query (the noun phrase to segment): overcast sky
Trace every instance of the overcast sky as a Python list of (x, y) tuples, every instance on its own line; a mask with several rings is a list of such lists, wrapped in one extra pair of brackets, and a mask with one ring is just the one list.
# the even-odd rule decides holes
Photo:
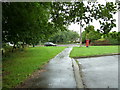
[[(77, 23), (75, 24), (71, 24), (68, 28), (69, 30), (73, 30), (79, 33), (80, 31), (79, 32), (80, 28), (80, 27)], [(100, 25), (98, 20), (96, 21), (97, 20), (93, 20), (93, 22), (89, 24), (92, 25), (95, 27), (95, 30), (100, 29)], [(117, 13), (114, 15), (113, 16), (116, 20), (116, 27), (115, 27), (110, 31), (118, 31), (118, 13)], [(102, 0), (97, 1), (101, 4), (105, 4), (106, 2)], [(86, 27), (85, 25), (82, 29), (83, 32), (85, 27)], [(108, 1), (116, 1), (114, 0), (105, 0)]]

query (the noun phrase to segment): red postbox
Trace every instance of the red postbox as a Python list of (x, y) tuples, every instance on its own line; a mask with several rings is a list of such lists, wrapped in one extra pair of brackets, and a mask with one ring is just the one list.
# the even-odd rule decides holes
[(86, 47), (90, 46), (89, 45), (89, 41), (91, 40), (86, 40)]

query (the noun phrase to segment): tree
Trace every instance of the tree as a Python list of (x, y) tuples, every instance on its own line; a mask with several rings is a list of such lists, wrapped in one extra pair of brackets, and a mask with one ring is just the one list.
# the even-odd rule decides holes
[(94, 26), (92, 25), (88, 25), (85, 29), (85, 31), (83, 31), (82, 36), (83, 40), (81, 41), (85, 42), (86, 39), (88, 39), (92, 41), (93, 42), (96, 40), (100, 39), (102, 34), (98, 31), (95, 31)]
[[(85, 5), (84, 2), (66, 2), (48, 3), (50, 2), (45, 3), (39, 2), (41, 3), (36, 2), (22, 3), (24, 2), (19, 3), (11, 2), (6, 2), (8, 3), (3, 3), (3, 15), (2, 20), (3, 29), (2, 34), (3, 32), (3, 42), (10, 42), (16, 45), (19, 41), (27, 44), (33, 44), (33, 47), (39, 40), (43, 40), (46, 39), (51, 35), (56, 32), (60, 30), (64, 30), (65, 29), (65, 25), (68, 25), (74, 22), (79, 24), (81, 28), (80, 30), (80, 34), (81, 34), (82, 30), (81, 32), (82, 27), (86, 24), (89, 24), (93, 19), (94, 18), (97, 20), (102, 20), (103, 18), (104, 22), (100, 21), (101, 26), (101, 30), (105, 31), (104, 32), (104, 33), (108, 33), (115, 25), (114, 23), (115, 21), (112, 16), (116, 11), (116, 6), (112, 3), (109, 2), (105, 4), (107, 5), (101, 5), (96, 3), (90, 4), (92, 3), (87, 3), (89, 4)], [(80, 42), (82, 41), (82, 35), (80, 35)], [(50, 22), (48, 21), (51, 20)], [(91, 9), (90, 7), (91, 5)]]
[[(105, 32), (103, 33), (108, 33), (114, 26), (115, 28), (115, 23), (114, 25), (115, 20), (114, 20), (112, 15), (115, 14), (116, 10), (116, 5), (115, 5), (111, 2), (107, 2), (106, 5), (102, 5), (97, 3), (98, 2), (93, 3), (89, 2), (88, 3), (86, 6), (83, 2), (68, 2), (70, 3), (66, 2), (68, 3), (54, 3), (54, 9), (52, 13), (52, 21), (57, 23), (57, 25), (67, 25), (71, 23), (78, 23), (80, 26), (80, 46), (82, 43), (82, 27), (86, 24), (90, 24), (88, 23), (92, 22), (93, 18), (97, 20), (104, 20), (104, 22), (102, 22), (100, 21), (101, 26), (101, 30)], [(106, 28), (107, 27), (109, 28)]]
[(99, 22), (101, 26), (100, 28), (103, 33), (105, 34), (109, 33), (112, 28), (117, 26), (116, 25), (114, 22), (116, 21), (113, 17), (113, 13), (114, 15), (117, 11), (117, 7), (116, 4), (115, 4), (112, 2), (106, 2), (106, 5), (94, 4), (92, 6), (93, 8), (89, 11), (91, 12), (91, 16), (95, 18), (93, 19), (99, 20)]
[(39, 2), (41, 3), (35, 2), (18, 2), (20, 3), (12, 2), (7, 2), (2, 4), (3, 6), (3, 12), (2, 23), (3, 27), (2, 34), (3, 34), (2, 39), (3, 39), (2, 41), (6, 43), (6, 42), (10, 42), (14, 44), (14, 46), (19, 42), (23, 42), (23, 44), (32, 44), (33, 46), (39, 42), (42, 39), (48, 38), (49, 35), (54, 32), (53, 29), (54, 28), (55, 28), (53, 24), (49, 22), (48, 21), (50, 17), (51, 5), (52, 4), (48, 2), (46, 3)]
[(88, 25), (85, 29), (86, 33), (85, 36), (86, 34), (86, 39), (90, 39), (89, 38), (90, 34), (89, 36), (90, 33), (88, 32), (94, 31), (94, 26), (90, 25)]
[(119, 40), (120, 42), (120, 32), (112, 31), (114, 32), (109, 32), (109, 33), (104, 35), (104, 38), (109, 41), (110, 44), (120, 44)]
[(120, 12), (120, 1), (116, 2), (118, 3), (118, 9)]
[(51, 36), (49, 41), (51, 41), (55, 43), (67, 43), (76, 41), (78, 39), (79, 35), (77, 32), (68, 30), (66, 31), (60, 31), (55, 34), (52, 36)]

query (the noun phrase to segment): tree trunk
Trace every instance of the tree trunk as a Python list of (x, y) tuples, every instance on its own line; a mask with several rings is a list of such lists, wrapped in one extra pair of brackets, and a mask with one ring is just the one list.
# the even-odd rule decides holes
[(35, 47), (34, 43), (33, 46), (34, 47)]
[(13, 53), (15, 48), (16, 50), (15, 44), (14, 45), (12, 49), (12, 51)]
[(24, 48), (24, 43), (23, 41), (22, 48)]
[(80, 23), (80, 48), (82, 45), (82, 28)]

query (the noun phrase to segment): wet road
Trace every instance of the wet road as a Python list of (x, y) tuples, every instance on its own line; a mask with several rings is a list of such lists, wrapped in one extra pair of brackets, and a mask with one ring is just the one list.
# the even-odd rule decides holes
[(32, 78), (28, 79), (21, 87), (23, 88), (27, 88), (25, 87), (30, 88), (76, 88), (76, 84), (74, 76), (74, 74), (72, 66), (72, 61), (70, 57), (69, 59), (69, 54), (72, 49), (70, 46), (69, 48), (67, 48), (59, 54), (54, 58), (43, 68), (44, 70), (44, 72), (41, 72), (37, 74), (37, 75)]
[(58, 45), (56, 46), (60, 46), (71, 47), (79, 47), (81, 45), (77, 44), (62, 44), (64, 45), (60, 44), (62, 45)]
[(81, 65), (83, 77), (83, 80), (85, 84), (87, 87), (88, 88), (109, 88), (107, 87), (112, 88), (118, 88), (118, 56), (120, 56), (120, 55), (116, 55), (112, 56), (108, 56), (100, 57), (88, 58), (76, 59), (78, 60), (80, 65)]
[[(67, 47), (79, 47), (81, 45), (77, 44), (57, 44), (57, 46), (59, 46), (62, 47), (60, 46)], [(38, 47), (43, 46), (45, 45), (37, 45), (34, 47)], [(83, 44), (82, 46), (84, 46)], [(31, 45), (31, 47), (32, 47), (32, 46)]]

